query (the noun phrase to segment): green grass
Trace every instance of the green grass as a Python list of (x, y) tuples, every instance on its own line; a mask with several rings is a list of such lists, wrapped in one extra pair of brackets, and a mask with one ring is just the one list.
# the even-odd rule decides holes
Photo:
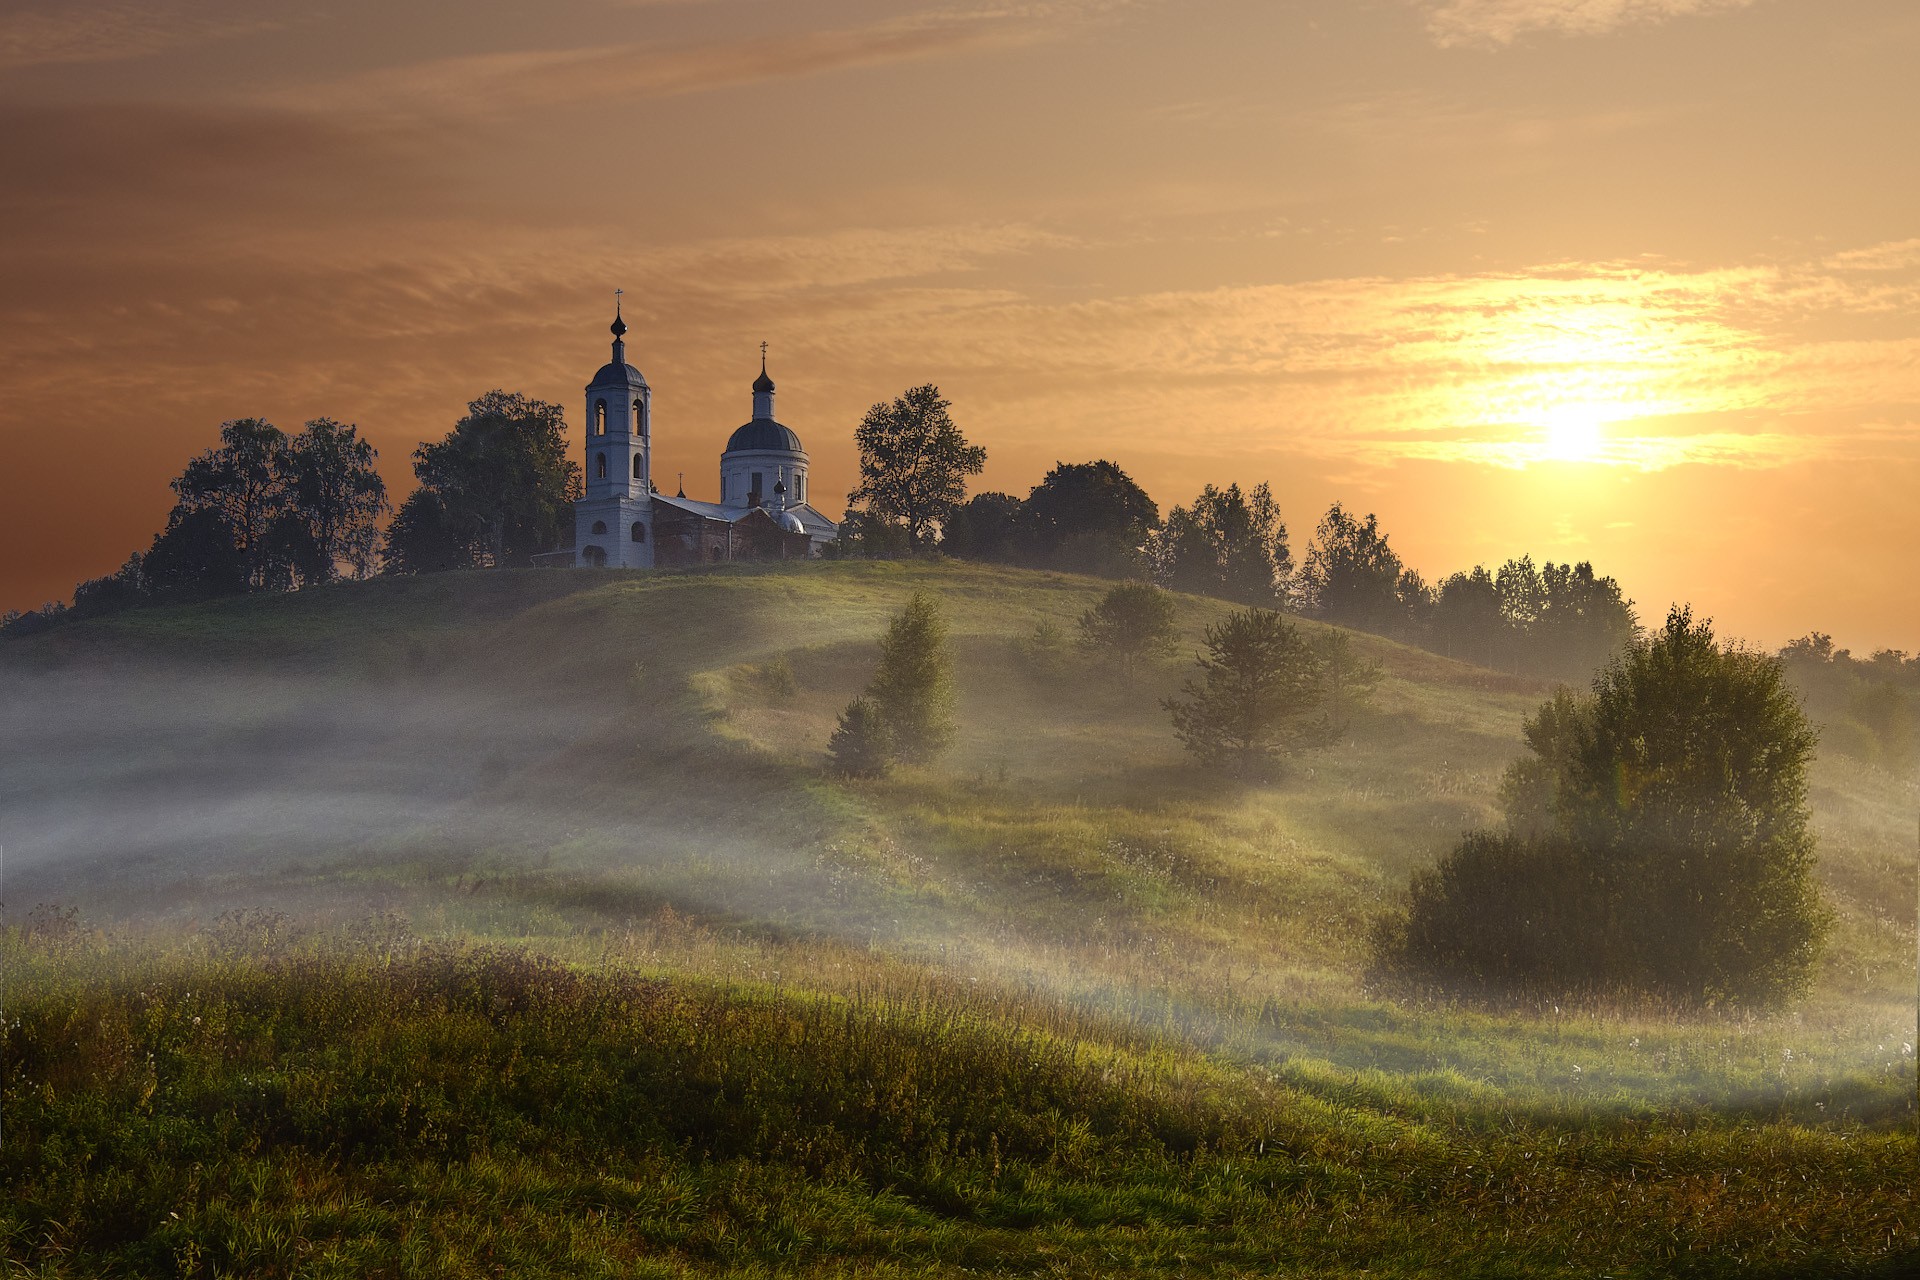
[[(1365, 636), (1354, 643), (1389, 674), (1346, 742), (1300, 755), (1272, 785), (1229, 785), (1188, 768), (1157, 704), (1182, 675), (1176, 662), (1123, 686), (1090, 672), (1037, 670), (1018, 644), (1044, 618), (1066, 630), (1106, 586), (1091, 579), (962, 565), (832, 564), (671, 574), (501, 572), (389, 581), (78, 622), (0, 647), (0, 723), (11, 725), (0, 803), (9, 838), (3, 1255), (31, 1274), (1155, 1273), (1513, 1275), (1824, 1274), (1920, 1247), (1914, 1225), (1914, 779), (1819, 761), (1813, 798), (1823, 881), (1840, 923), (1813, 995), (1801, 1007), (1758, 1017), (1645, 1008), (1477, 1008), (1388, 1001), (1366, 987), (1365, 926), (1466, 828), (1494, 821), (1496, 784), (1545, 688)], [(960, 737), (939, 767), (849, 784), (820, 767), (835, 715), (871, 675), (880, 629), (915, 588), (942, 599), (959, 655)], [(65, 938), (22, 932), (23, 911), (42, 899), (76, 904), (92, 926)], [(1227, 606), (1183, 599), (1184, 648)]]

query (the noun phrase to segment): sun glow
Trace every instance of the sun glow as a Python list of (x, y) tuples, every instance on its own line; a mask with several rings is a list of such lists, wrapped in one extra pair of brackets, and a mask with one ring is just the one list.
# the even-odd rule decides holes
[(1546, 418), (1544, 455), (1548, 460), (1568, 462), (1594, 462), (1602, 459), (1606, 444), (1603, 419), (1591, 408), (1581, 406), (1556, 409)]

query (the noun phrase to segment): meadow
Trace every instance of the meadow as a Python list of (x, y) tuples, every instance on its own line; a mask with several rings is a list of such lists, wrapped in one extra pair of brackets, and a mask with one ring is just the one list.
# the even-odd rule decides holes
[[(1839, 921), (1814, 992), (1798, 1007), (1764, 1014), (1627, 1005), (1506, 1007), (1397, 1001), (1367, 983), (1366, 928), (1463, 829), (1494, 822), (1497, 783), (1546, 687), (1357, 635), (1388, 676), (1348, 736), (1256, 787), (1204, 775), (1183, 761), (1160, 706), (1182, 662), (1123, 681), (1033, 637), (1043, 622), (1065, 633), (1105, 586), (1091, 579), (965, 565), (860, 563), (646, 575), (522, 572), (375, 581), (283, 596), (134, 611), (54, 629), (0, 649), (7, 877), (2, 1253), (23, 1274), (476, 1275), (880, 1274), (1889, 1275), (1920, 1245), (1915, 1185), (1915, 780), (1823, 758), (1814, 770), (1822, 881)], [(960, 738), (938, 766), (852, 783), (821, 767), (835, 715), (870, 676), (883, 624), (914, 588), (934, 592), (954, 626)], [(1182, 598), (1186, 650), (1226, 605)]]

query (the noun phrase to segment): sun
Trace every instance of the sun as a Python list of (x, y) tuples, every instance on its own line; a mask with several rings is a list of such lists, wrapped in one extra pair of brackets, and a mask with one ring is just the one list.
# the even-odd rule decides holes
[(1554, 410), (1546, 417), (1544, 456), (1549, 460), (1569, 462), (1590, 462), (1599, 460), (1605, 449), (1604, 422), (1594, 410), (1585, 406), (1570, 406)]

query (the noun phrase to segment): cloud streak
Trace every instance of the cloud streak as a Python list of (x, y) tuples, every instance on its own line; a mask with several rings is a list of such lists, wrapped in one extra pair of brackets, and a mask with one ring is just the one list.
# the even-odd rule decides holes
[(54, 7), (23, 7), (0, 16), (0, 70), (40, 65), (113, 62), (150, 56), (174, 48), (280, 29), (287, 23), (255, 14), (229, 14), (207, 5), (125, 4), (92, 4), (76, 0)]
[(1568, 36), (1600, 36), (1628, 26), (1656, 24), (1684, 17), (1726, 12), (1750, 6), (1755, 0), (1420, 0), (1432, 38), (1442, 46), (1481, 45), (1505, 46), (1534, 33)]

